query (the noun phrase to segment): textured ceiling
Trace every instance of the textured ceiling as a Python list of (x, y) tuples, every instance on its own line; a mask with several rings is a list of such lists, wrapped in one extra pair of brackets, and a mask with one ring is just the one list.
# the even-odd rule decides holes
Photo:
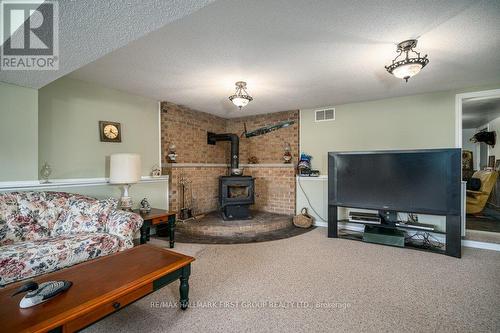
[[(413, 1), (394, 0), (364, 1), (330, 1), (278, 0), (266, 1), (218, 0), (186, 17), (171, 23), (121, 48), (74, 72), (71, 77), (92, 82), (136, 94), (169, 101), (226, 117), (323, 106), (496, 83), (500, 83), (500, 1), (493, 0)], [(395, 56), (396, 43), (406, 39), (419, 37), (417, 49), (431, 58), (429, 65), (407, 83), (388, 74), (384, 68)], [(234, 92), (234, 83), (238, 80), (248, 81), (248, 91), (255, 100), (239, 113), (226, 97)]]
[(58, 1), (59, 7), (59, 35), (60, 63), (58, 71), (0, 71), (0, 81), (33, 88), (39, 88), (69, 73), (142, 36), (201, 8), (214, 0), (106, 0), (102, 1), (90, 0), (79, 0), (77, 1)]
[(475, 98), (467, 99), (463, 101), (462, 109), (463, 119), (463, 128), (476, 128), (485, 124), (499, 117), (500, 117), (500, 96), (496, 97), (480, 98)]

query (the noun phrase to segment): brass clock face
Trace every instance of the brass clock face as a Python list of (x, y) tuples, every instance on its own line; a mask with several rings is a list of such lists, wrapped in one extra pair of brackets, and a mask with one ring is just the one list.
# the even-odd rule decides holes
[(101, 121), (99, 122), (100, 132), (100, 137), (102, 142), (121, 142), (121, 128), (120, 123), (111, 122), (105, 121)]
[(114, 125), (109, 124), (104, 127), (104, 134), (107, 138), (111, 139), (115, 139), (118, 135), (118, 130), (116, 126)]

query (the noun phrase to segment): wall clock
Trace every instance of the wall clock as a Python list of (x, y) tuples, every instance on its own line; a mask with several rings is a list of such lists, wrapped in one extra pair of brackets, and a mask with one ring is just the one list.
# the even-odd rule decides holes
[(103, 121), (99, 121), (100, 141), (103, 142), (121, 142), (121, 124), (116, 122)]

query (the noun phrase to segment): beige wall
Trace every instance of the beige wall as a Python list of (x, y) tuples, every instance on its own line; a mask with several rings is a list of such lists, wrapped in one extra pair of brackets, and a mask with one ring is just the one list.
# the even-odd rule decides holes
[[(301, 152), (305, 152), (313, 156), (312, 165), (323, 174), (327, 174), (327, 153), (331, 151), (353, 151), (395, 149), (410, 149), (455, 147), (455, 95), (465, 91), (449, 91), (371, 101), (334, 106), (336, 110), (336, 120), (327, 122), (314, 122), (314, 110), (301, 110), (301, 125), (300, 146)], [(486, 90), (478, 88), (470, 91)]]
[[(81, 81), (67, 78), (62, 78), (46, 86), (39, 90), (39, 167), (46, 161), (52, 166), (53, 171), (52, 178), (97, 178), (107, 176), (109, 155), (113, 153), (130, 152), (139, 153), (142, 159), (143, 175), (149, 175), (152, 168), (155, 164), (159, 164), (159, 118), (158, 103), (154, 100), (132, 95)], [(122, 143), (112, 143), (100, 142), (98, 124), (100, 120), (112, 121), (121, 123), (122, 135)]]
[[(97, 178), (107, 177), (109, 172), (109, 155), (113, 153), (126, 152), (140, 153), (142, 160), (142, 176), (149, 176), (153, 166), (159, 164), (160, 155), (159, 144), (159, 116), (158, 101), (132, 95), (70, 78), (62, 78), (39, 90), (38, 99), (39, 110), (38, 161), (34, 161), (37, 168), (46, 161), (53, 167), (52, 179)], [(167, 182), (142, 183), (133, 185), (130, 192), (136, 208), (142, 198), (147, 197), (152, 206), (158, 208), (168, 208), (168, 193)], [(119, 186), (98, 186), (63, 188), (62, 191), (77, 193), (100, 198), (109, 196), (119, 198), (121, 191)], [(120, 122), (122, 129), (122, 143), (110, 143), (100, 142), (98, 120)]]
[(25, 88), (0, 82), (0, 181), (34, 180), (38, 179), (38, 148), (37, 144), (38, 138), (38, 91), (34, 89)]

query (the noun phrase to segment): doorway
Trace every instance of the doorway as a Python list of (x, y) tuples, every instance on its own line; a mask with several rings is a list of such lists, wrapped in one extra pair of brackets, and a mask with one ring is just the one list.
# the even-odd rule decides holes
[(462, 149), (462, 181), (466, 184), (465, 199), (465, 239), (486, 242), (500, 243), (500, 142), (496, 143), (500, 138), (500, 89), (457, 95), (457, 110), (460, 122), (459, 130), (460, 140), (459, 145)]

